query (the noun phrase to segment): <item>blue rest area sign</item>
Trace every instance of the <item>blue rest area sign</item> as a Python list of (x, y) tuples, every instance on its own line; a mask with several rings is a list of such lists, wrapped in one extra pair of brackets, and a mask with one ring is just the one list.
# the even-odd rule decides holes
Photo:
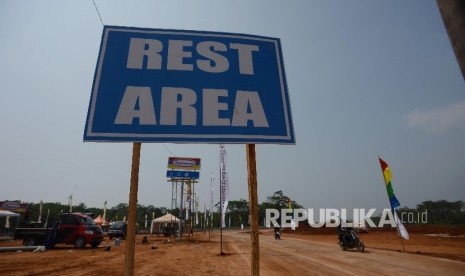
[(152, 29), (109, 26), (105, 26), (103, 32), (84, 132), (84, 141), (201, 143), (248, 143), (295, 144), (294, 134), (289, 97), (284, 68), (280, 40), (276, 38), (241, 34), (197, 31)]
[(197, 171), (182, 171), (168, 170), (167, 173), (167, 178), (184, 179), (199, 179), (200, 173)]

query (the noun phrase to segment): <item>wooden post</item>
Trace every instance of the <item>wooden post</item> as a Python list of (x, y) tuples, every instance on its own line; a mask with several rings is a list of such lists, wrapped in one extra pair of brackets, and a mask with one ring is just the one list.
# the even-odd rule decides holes
[(260, 274), (259, 271), (259, 220), (257, 188), (256, 158), (255, 149), (255, 144), (246, 144), (247, 163), (248, 179), (249, 203), (250, 226), (251, 240), (251, 276), (257, 276)]
[(463, 78), (465, 79), (465, 5), (463, 0), (437, 0), (437, 4), (440, 12), (447, 32), (458, 63), (462, 73)]
[(129, 198), (128, 215), (127, 233), (126, 240), (126, 245), (124, 265), (124, 276), (132, 276), (134, 273), (135, 239), (136, 213), (137, 203), (138, 185), (139, 171), (141, 142), (134, 142), (133, 145), (132, 161)]

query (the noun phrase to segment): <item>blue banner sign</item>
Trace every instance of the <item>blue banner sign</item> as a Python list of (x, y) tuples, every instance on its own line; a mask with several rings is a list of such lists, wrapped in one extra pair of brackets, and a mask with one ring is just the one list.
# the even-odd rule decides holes
[(197, 171), (182, 171), (168, 170), (167, 173), (167, 178), (186, 179), (199, 179), (199, 174), (201, 174)]
[(110, 26), (105, 26), (103, 32), (90, 100), (83, 141), (141, 142), (246, 143), (295, 144), (295, 140), (288, 92), (280, 42), (277, 38), (240, 34), (181, 30), (148, 29)]

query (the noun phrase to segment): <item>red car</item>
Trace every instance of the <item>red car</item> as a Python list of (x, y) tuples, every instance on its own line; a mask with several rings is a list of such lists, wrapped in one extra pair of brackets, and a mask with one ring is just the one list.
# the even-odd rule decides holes
[(96, 247), (103, 241), (103, 233), (100, 227), (96, 225), (91, 217), (83, 213), (76, 212), (74, 213), (63, 213), (61, 216), (59, 221), (50, 228), (16, 228), (15, 239), (23, 239), (24, 245), (28, 246), (41, 245), (39, 244), (45, 245), (47, 249), (52, 248), (58, 243), (71, 244), (78, 248), (84, 248), (88, 243), (92, 247)]
[(89, 216), (85, 214), (76, 212), (77, 213), (66, 213), (62, 214), (56, 236), (56, 243), (74, 244), (75, 248), (84, 248), (88, 243), (92, 247), (96, 247), (102, 242), (103, 238), (103, 233), (100, 227), (94, 223), (94, 220)]

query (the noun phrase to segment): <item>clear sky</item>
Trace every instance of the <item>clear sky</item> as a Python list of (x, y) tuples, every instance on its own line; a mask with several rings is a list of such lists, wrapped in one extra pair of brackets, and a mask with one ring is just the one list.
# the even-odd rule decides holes
[[(449, 41), (435, 0), (389, 1), (135, 1), (95, 0), (105, 25), (232, 32), (281, 38), (296, 137), (296, 145), (256, 145), (259, 202), (279, 189), (307, 208), (385, 208), (389, 205), (378, 159), (379, 155), (389, 164), (393, 174), (393, 188), (402, 206), (414, 207), (424, 200), (465, 200), (465, 85)], [(20, 200), (28, 202), (60, 202), (66, 205), (69, 194), (73, 194), (74, 204), (82, 202), (91, 207), (102, 207), (106, 199), (110, 207), (122, 202), (128, 203), (132, 147), (132, 143), (83, 143), (83, 132), (103, 27), (91, 1), (21, 1), (8, 0), (0, 2), (0, 188), (0, 200)], [(211, 173), (218, 179), (219, 146), (208, 144), (155, 144), (143, 143), (142, 147), (138, 197), (140, 204), (170, 207), (171, 185), (165, 181), (168, 156), (198, 157), (202, 159), (201, 178), (196, 187), (201, 206), (207, 201)], [(248, 199), (245, 145), (227, 145), (231, 199)], [(214, 196), (219, 200), (217, 181)]]

